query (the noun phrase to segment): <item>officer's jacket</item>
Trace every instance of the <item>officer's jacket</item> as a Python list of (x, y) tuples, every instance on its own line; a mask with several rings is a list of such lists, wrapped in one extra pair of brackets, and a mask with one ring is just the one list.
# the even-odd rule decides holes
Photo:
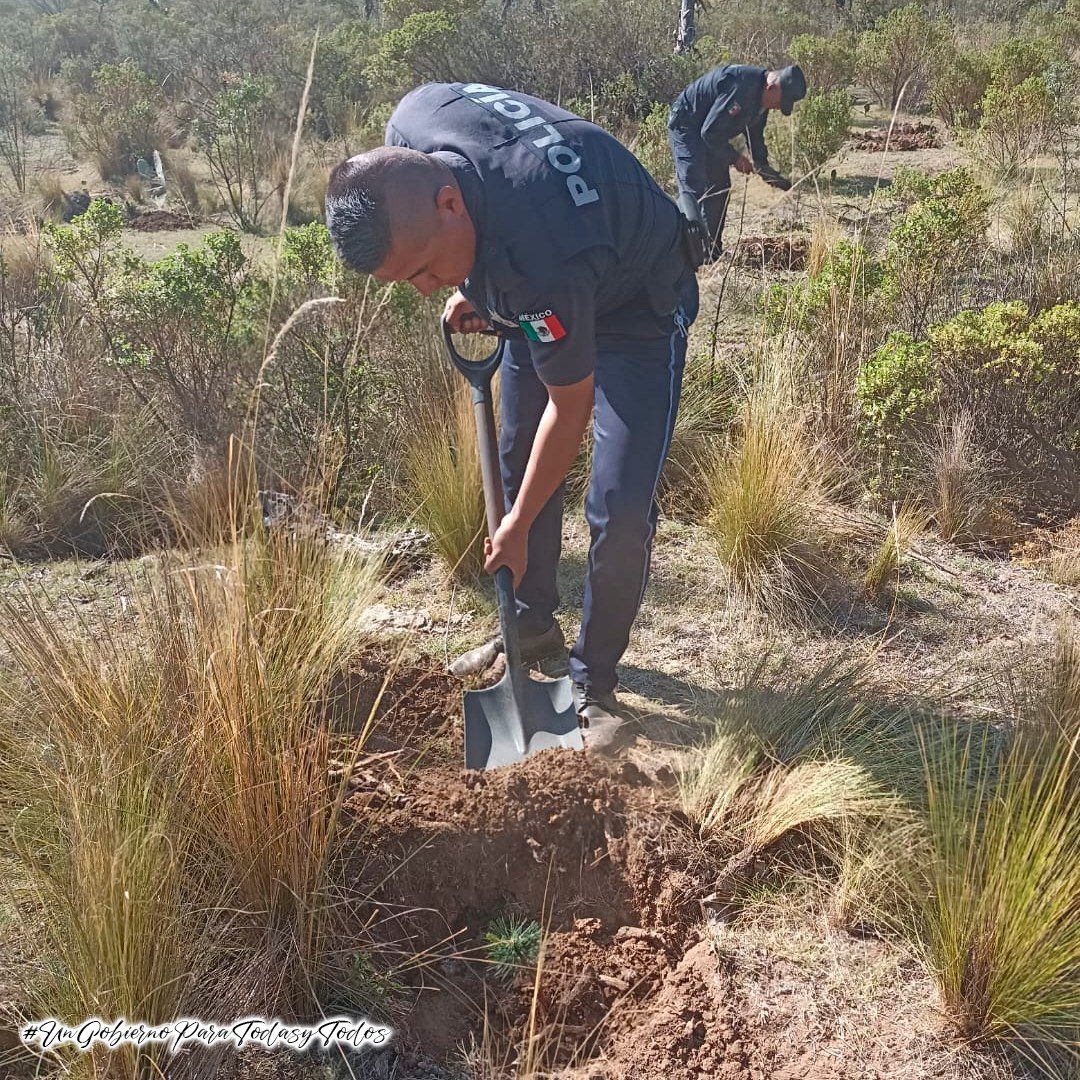
[(672, 109), (671, 124), (687, 132), (698, 134), (712, 156), (716, 157), (724, 165), (732, 165), (739, 154), (729, 143), (738, 135), (745, 135), (755, 165), (759, 168), (768, 167), (764, 130), (768, 113), (760, 107), (767, 69), (748, 65), (725, 65), (713, 69), (685, 88), (676, 99)]
[(593, 371), (598, 337), (637, 339), (669, 335), (681, 292), (694, 279), (685, 255), (682, 215), (635, 157), (604, 130), (558, 107), (529, 96), (482, 84), (425, 84), (406, 95), (391, 116), (386, 131), (386, 144), (404, 146), (440, 157), (455, 174), (477, 233), (477, 260), (460, 290), (474, 307), (500, 330), (526, 336), (538, 375), (548, 385), (570, 385)]

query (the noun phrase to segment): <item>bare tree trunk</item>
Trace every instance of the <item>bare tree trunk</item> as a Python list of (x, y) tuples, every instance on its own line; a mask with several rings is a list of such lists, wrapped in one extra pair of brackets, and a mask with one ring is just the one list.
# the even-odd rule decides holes
[(681, 5), (679, 21), (674, 52), (678, 54), (686, 53), (692, 49), (695, 39), (695, 24), (696, 0), (680, 0)]

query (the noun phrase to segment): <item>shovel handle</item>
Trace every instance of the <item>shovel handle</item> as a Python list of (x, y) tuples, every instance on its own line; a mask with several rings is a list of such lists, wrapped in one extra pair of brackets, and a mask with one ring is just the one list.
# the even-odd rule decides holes
[[(451, 328), (444, 318), (441, 323), (450, 360), (470, 383), (480, 458), (488, 534), (494, 536), (502, 521), (505, 510), (491, 387), (493, 376), (504, 359), (507, 343), (501, 336), (495, 350), (483, 360), (471, 361), (461, 356), (454, 345)], [(517, 627), (517, 608), (512, 572), (508, 566), (499, 566), (494, 573), (495, 585), (508, 673), (515, 685), (524, 675), (520, 662), (520, 651)], [(517, 689), (518, 700), (525, 700)]]
[(482, 361), (471, 361), (461, 356), (454, 345), (451, 327), (444, 319), (441, 323), (449, 357), (454, 366), (464, 375), (470, 384), (478, 441), (488, 535), (494, 536), (505, 513), (504, 495), (502, 487), (491, 385), (495, 373), (503, 361), (507, 342), (501, 337), (494, 351)]

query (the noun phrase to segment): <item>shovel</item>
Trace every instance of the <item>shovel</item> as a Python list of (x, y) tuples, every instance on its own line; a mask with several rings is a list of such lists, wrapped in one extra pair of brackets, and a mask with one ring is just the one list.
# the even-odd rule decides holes
[[(503, 565), (493, 573), (507, 670), (497, 684), (484, 689), (467, 691), (463, 694), (465, 767), (471, 769), (491, 769), (518, 762), (542, 750), (557, 747), (584, 749), (569, 678), (539, 680), (531, 678), (520, 657), (516, 602), (511, 569)], [(450, 359), (470, 384), (477, 431), (488, 533), (494, 536), (502, 520), (504, 507), (491, 388), (492, 379), (506, 352), (506, 339), (501, 339), (492, 354), (481, 361), (470, 361), (460, 355), (454, 345), (450, 326), (443, 320), (442, 327)]]

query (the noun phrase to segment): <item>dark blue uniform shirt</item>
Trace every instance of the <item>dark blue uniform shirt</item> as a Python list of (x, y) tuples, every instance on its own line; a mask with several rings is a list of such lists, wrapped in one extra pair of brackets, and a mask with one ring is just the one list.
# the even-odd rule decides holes
[(699, 134), (709, 151), (722, 165), (731, 166), (739, 154), (729, 143), (738, 135), (745, 135), (755, 165), (760, 168), (769, 165), (763, 132), (768, 113), (760, 107), (768, 69), (749, 65), (725, 65), (713, 69), (685, 88), (674, 102), (671, 115), (671, 126)]
[(403, 97), (387, 124), (386, 143), (438, 155), (454, 172), (477, 232), (477, 259), (461, 290), (471, 304), (500, 330), (526, 335), (537, 374), (547, 385), (570, 385), (593, 372), (598, 338), (633, 339), (667, 337), (680, 297), (695, 286), (685, 251), (682, 215), (633, 155), (608, 133), (571, 113), (533, 97), (480, 84), (424, 84)]

